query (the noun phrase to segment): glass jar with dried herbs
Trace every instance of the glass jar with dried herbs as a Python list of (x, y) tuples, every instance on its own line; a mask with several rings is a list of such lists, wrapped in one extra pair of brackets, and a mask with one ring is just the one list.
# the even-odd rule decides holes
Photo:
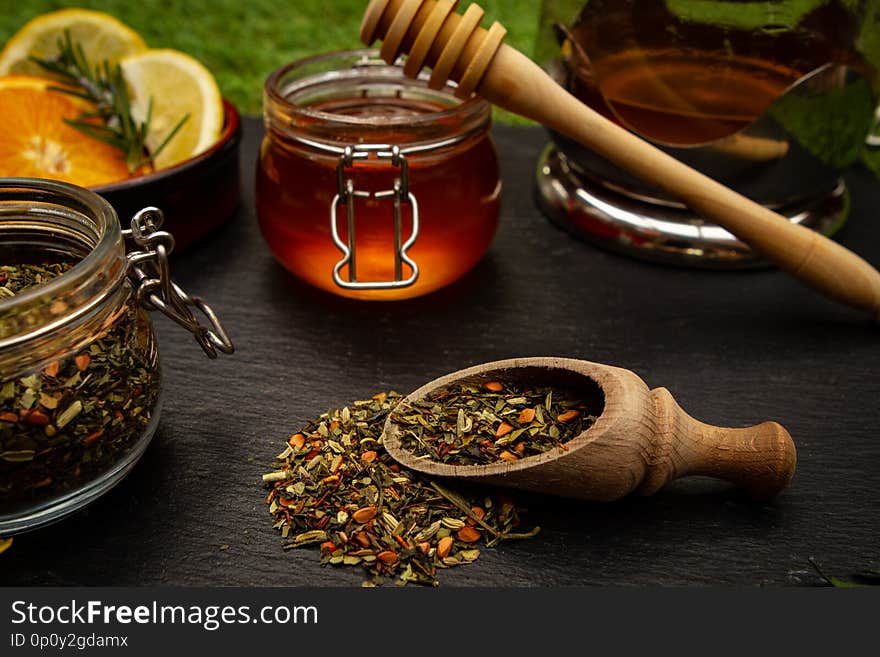
[[(161, 406), (161, 380), (156, 340), (146, 308), (159, 309), (190, 330), (209, 355), (232, 352), (232, 345), (212, 311), (199, 299), (188, 296), (168, 278), (167, 255), (173, 247), (173, 237), (158, 229), (162, 212), (147, 207), (132, 218), (130, 230), (122, 231), (115, 210), (101, 197), (85, 189), (58, 182), (33, 179), (0, 179), (0, 536), (40, 526), (76, 510), (113, 486), (131, 469), (146, 448), (156, 428)], [(200, 324), (192, 310), (203, 311), (210, 321), (211, 329)], [(126, 254), (125, 238), (132, 238), (136, 249)]]

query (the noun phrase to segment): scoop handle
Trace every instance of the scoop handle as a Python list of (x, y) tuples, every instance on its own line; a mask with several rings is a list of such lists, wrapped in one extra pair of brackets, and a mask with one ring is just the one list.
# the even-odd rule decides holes
[(666, 388), (657, 388), (651, 391), (655, 417), (654, 455), (646, 477), (638, 491), (643, 494), (651, 494), (668, 482), (687, 475), (700, 475), (720, 478), (737, 485), (747, 494), (756, 499), (770, 499), (786, 487), (794, 475), (796, 463), (796, 448), (788, 431), (778, 423), (770, 421), (746, 428), (726, 428), (709, 425), (691, 417), (678, 404)]

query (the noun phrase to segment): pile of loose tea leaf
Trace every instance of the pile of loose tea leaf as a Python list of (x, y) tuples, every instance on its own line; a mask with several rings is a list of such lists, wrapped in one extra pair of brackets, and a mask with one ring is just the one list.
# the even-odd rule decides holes
[(582, 395), (563, 388), (533, 387), (520, 383), (492, 381), (480, 385), (456, 384), (435, 392), (418, 402), (401, 404), (394, 412), (394, 420), (398, 426), (401, 447), (417, 456), (423, 456), (437, 462), (456, 465), (483, 465), (503, 461), (512, 462), (559, 447), (565, 449), (566, 442), (589, 428), (596, 419)]
[[(125, 304), (110, 315), (93, 338), (38, 370), (24, 373), (0, 381), (0, 511), (14, 512), (19, 505), (72, 490), (93, 480), (118, 463), (141, 435), (151, 419), (158, 396), (159, 374), (154, 339), (143, 314)], [(29, 287), (46, 283), (73, 266), (69, 261), (47, 264), (0, 265), (0, 298), (12, 297)]]
[(504, 494), (469, 488), (454, 489), (398, 465), (382, 447), (381, 436), (387, 416), (402, 397), (392, 391), (322, 415), (289, 438), (286, 448), (277, 458), (274, 471), (263, 476), (263, 481), (271, 488), (266, 501), (285, 542), (284, 549), (319, 546), (322, 564), (360, 566), (375, 577), (368, 584), (378, 584), (385, 578), (396, 578), (401, 585), (410, 582), (437, 586), (437, 570), (471, 562), (479, 557), (479, 543), (491, 546), (504, 539), (529, 538), (538, 533), (538, 527), (526, 533), (513, 533), (520, 521), (518, 508)]

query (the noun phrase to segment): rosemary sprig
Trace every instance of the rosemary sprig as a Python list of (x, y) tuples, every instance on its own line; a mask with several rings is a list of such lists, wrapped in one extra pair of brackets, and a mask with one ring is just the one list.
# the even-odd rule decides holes
[(47, 71), (56, 75), (74, 88), (55, 86), (49, 88), (89, 101), (95, 105), (94, 111), (85, 112), (77, 119), (65, 119), (66, 123), (89, 137), (106, 143), (122, 152), (129, 170), (132, 174), (145, 165), (153, 165), (154, 160), (189, 118), (188, 114), (182, 117), (152, 152), (145, 146), (153, 109), (153, 98), (149, 101), (147, 114), (143, 122), (136, 121), (131, 114), (131, 103), (120, 65), (112, 66), (105, 60), (93, 67), (87, 59), (82, 46), (72, 40), (70, 32), (66, 30), (63, 37), (58, 40), (59, 51), (57, 56), (51, 59), (30, 58)]

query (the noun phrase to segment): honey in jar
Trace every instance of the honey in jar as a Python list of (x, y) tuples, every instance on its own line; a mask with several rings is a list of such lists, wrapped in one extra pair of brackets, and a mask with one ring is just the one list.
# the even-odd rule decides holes
[(400, 299), (423, 295), (450, 284), (471, 269), (487, 251), (497, 227), (501, 187), (497, 157), (489, 132), (491, 112), (488, 102), (474, 98), (463, 102), (455, 98), (452, 89), (430, 90), (423, 80), (406, 79), (400, 67), (386, 65), (373, 58), (370, 50), (322, 55), (285, 66), (271, 75), (266, 84), (264, 108), (266, 127), (256, 175), (256, 207), (263, 236), (275, 258), (294, 275), (317, 287), (342, 296), (364, 299)]

